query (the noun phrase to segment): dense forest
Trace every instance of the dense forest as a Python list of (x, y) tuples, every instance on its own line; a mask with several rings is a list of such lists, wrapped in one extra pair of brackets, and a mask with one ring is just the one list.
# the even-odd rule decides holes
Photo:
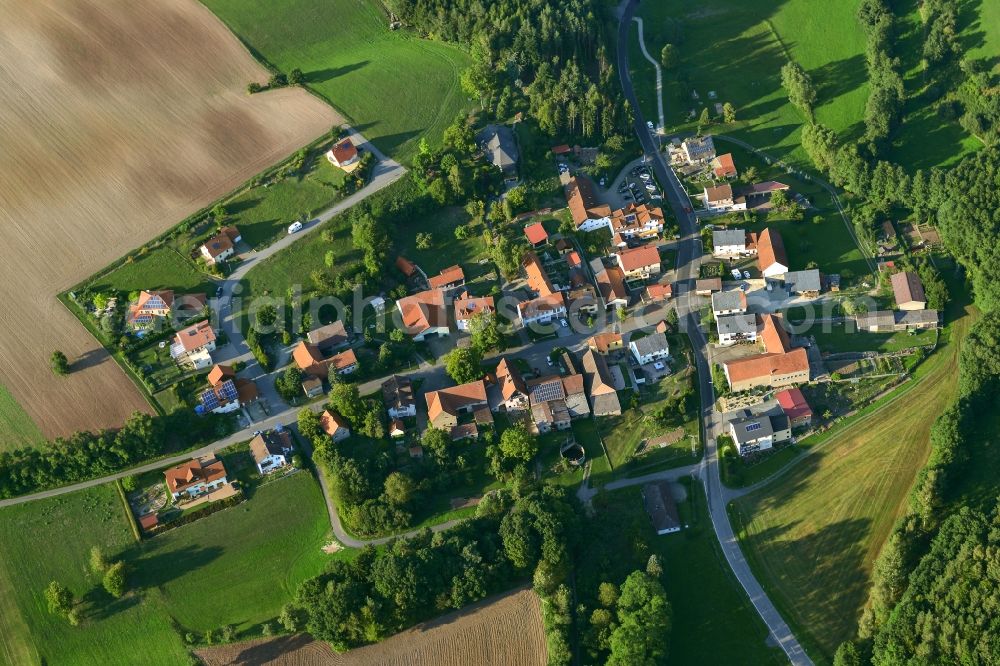
[(525, 106), (547, 134), (606, 138), (616, 133), (626, 133), (628, 120), (619, 101), (620, 93), (603, 35), (604, 23), (594, 0), (569, 0), (555, 4), (542, 0), (389, 0), (388, 5), (399, 19), (427, 36), (471, 46), (472, 67), (463, 74), (462, 83), (465, 91), (479, 99), (483, 108), (495, 111), (500, 119)]

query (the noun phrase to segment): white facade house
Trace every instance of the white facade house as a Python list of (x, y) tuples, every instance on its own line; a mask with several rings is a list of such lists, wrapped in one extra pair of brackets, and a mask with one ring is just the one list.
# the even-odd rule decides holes
[(747, 302), (745, 293), (741, 290), (730, 290), (712, 293), (711, 297), (713, 314), (717, 318), (725, 315), (746, 313), (747, 309)]
[(639, 364), (645, 364), (668, 359), (670, 355), (668, 342), (664, 333), (658, 332), (646, 336), (637, 340), (631, 340), (629, 343), (629, 348), (633, 356)]
[(206, 320), (186, 328), (176, 334), (170, 348), (171, 357), (179, 364), (191, 365), (195, 369), (203, 369), (213, 366), (211, 354), (216, 348), (216, 335), (210, 323)]
[(540, 297), (529, 301), (518, 303), (517, 307), (522, 326), (538, 322), (547, 324), (555, 317), (566, 316), (567, 310), (562, 293), (558, 292), (550, 295)]
[(250, 443), (250, 447), (253, 458), (260, 473), (264, 475), (287, 465), (293, 449), (290, 433), (286, 430), (273, 430), (257, 435)]
[(717, 326), (720, 345), (727, 346), (739, 343), (755, 343), (757, 338), (757, 331), (756, 314), (731, 314), (717, 317)]
[(729, 430), (740, 454), (744, 456), (755, 452), (771, 449), (774, 445), (791, 439), (791, 430), (787, 416), (771, 416), (765, 415), (753, 416), (746, 414), (743, 418), (734, 420), (729, 422)]
[(747, 232), (743, 229), (717, 229), (712, 232), (713, 240), (713, 256), (718, 257), (734, 257), (746, 255), (750, 252), (747, 247)]

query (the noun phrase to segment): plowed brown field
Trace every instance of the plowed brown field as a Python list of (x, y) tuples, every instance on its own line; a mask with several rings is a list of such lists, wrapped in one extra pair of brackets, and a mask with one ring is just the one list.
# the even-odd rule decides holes
[(301, 634), (203, 649), (195, 652), (207, 666), (273, 665), (278, 666), (450, 666), (543, 666), (547, 663), (546, 646), (539, 601), (534, 592), (523, 590), (477, 604), (467, 609), (415, 627), (377, 644), (339, 654), (334, 652), (328, 645)]
[[(217, 18), (195, 0), (0, 0), (0, 203), (0, 360), (0, 380), (48, 436), (120, 424), (132, 410), (149, 408), (132, 383), (89, 334), (56, 300), (56, 294), (126, 253), (310, 141), (339, 120), (333, 110), (301, 89), (285, 89), (247, 97), (244, 90), (250, 80), (266, 81), (267, 74)], [(74, 365), (70, 376), (57, 379), (48, 369), (48, 357), (54, 349), (62, 349)]]

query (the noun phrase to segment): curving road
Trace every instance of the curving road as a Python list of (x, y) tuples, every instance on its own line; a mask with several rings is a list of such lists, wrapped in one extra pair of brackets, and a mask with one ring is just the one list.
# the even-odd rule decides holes
[(702, 252), (702, 246), (696, 218), (691, 211), (690, 199), (674, 173), (664, 160), (656, 141), (647, 128), (633, 88), (628, 65), (628, 49), (629, 31), (638, 0), (625, 0), (620, 9), (617, 54), (618, 71), (624, 94), (632, 107), (634, 118), (634, 128), (645, 153), (650, 159), (672, 210), (679, 222), (681, 239), (678, 244), (675, 292), (677, 296), (677, 309), (680, 326), (690, 339), (698, 371), (705, 449), (702, 470), (711, 521), (727, 562), (775, 640), (793, 665), (811, 666), (812, 662), (755, 577), (742, 553), (727, 515), (724, 490), (720, 476), (716, 435), (722, 431), (721, 417), (713, 408), (715, 397), (711, 379), (707, 341), (698, 324), (700, 299), (694, 295), (694, 281), (698, 275)]

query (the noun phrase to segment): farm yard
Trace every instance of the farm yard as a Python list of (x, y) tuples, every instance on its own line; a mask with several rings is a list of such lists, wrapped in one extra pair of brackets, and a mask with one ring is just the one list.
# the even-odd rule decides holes
[(861, 609), (866, 600), (872, 566), (895, 520), (905, 508), (906, 496), (929, 451), (929, 431), (934, 420), (953, 399), (956, 388), (958, 348), (972, 317), (968, 312), (946, 330), (950, 342), (917, 368), (916, 379), (856, 418), (804, 441), (811, 450), (790, 471), (764, 488), (737, 501), (731, 510), (734, 526), (755, 573), (800, 640), (817, 655), (830, 659), (837, 645), (854, 634)]
[(522, 590), (491, 598), (458, 611), (412, 628), (376, 644), (338, 654), (326, 644), (312, 639), (304, 634), (278, 637), (237, 644), (199, 649), (196, 653), (206, 666), (233, 666), (244, 663), (267, 663), (279, 666), (445, 666), (461, 666), (472, 663), (488, 666), (543, 666), (546, 662), (546, 648), (539, 599), (531, 590)]
[[(123, 663), (133, 658), (137, 645), (143, 645), (144, 663), (183, 664), (186, 653), (179, 631), (196, 631), (198, 636), (227, 624), (244, 631), (276, 616), (299, 582), (320, 572), (327, 557), (321, 550), (329, 533), (329, 522), (318, 484), (306, 471), (261, 486), (248, 501), (136, 545), (124, 509), (114, 485), (105, 485), (57, 498), (0, 509), (0, 661), (21, 664), (58, 663), (62, 664)], [(118, 601), (105, 594), (97, 578), (87, 573), (88, 554), (92, 545), (100, 545), (110, 559), (125, 559), (131, 591)], [(64, 618), (48, 613), (41, 601), (42, 591), (51, 580), (59, 580), (81, 599), (81, 626), (72, 628)], [(171, 629), (171, 617), (180, 629)], [(206, 590), (225, 591), (206, 595)]]
[[(58, 6), (31, 4), (10, 7), (1, 30), (0, 64), (7, 88), (23, 91), (0, 100), (0, 151), (4, 152), (7, 176), (0, 187), (0, 243), (7, 259), (8, 302), (0, 319), (0, 353), (11, 361), (0, 370), (0, 383), (7, 388), (47, 437), (120, 424), (131, 411), (150, 409), (130, 381), (90, 335), (55, 299), (57, 292), (86, 277), (304, 145), (337, 122), (336, 113), (301, 90), (287, 89), (246, 97), (247, 81), (265, 81), (267, 74), (209, 11), (192, 0), (101, 2), (77, 0)], [(67, 354), (73, 371), (67, 378), (56, 377), (48, 370), (48, 357), (55, 348)]]
[(470, 62), (463, 50), (440, 42), (417, 39), (405, 30), (390, 31), (385, 11), (375, 2), (351, 0), (286, 0), (278, 3), (265, 0), (206, 0), (206, 5), (260, 56), (286, 73), (296, 67), (304, 73), (304, 83), (340, 111), (360, 131), (383, 151), (401, 159), (415, 153), (419, 139), (426, 134), (429, 141), (438, 142), (444, 128), (467, 103), (459, 85), (459, 74)]

